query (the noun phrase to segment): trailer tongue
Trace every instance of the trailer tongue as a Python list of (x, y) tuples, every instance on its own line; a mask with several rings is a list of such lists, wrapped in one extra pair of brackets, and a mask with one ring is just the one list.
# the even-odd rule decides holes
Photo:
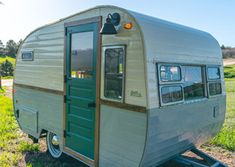
[(166, 163), (165, 164), (160, 166), (161, 167), (168, 167), (172, 166), (177, 167), (228, 167), (228, 166), (210, 156), (203, 152), (199, 150), (195, 147), (190, 150), (188, 150), (196, 156), (193, 157), (185, 155), (179, 155), (174, 158), (170, 160)]

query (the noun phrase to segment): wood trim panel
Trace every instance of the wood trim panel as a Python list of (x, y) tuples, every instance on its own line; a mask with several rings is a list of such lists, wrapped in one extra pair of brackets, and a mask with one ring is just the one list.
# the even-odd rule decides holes
[(134, 105), (123, 103), (111, 101), (101, 99), (100, 102), (102, 104), (118, 108), (129, 110), (133, 111), (138, 112), (146, 113), (147, 111), (146, 107), (145, 107)]
[(48, 93), (51, 93), (59, 95), (64, 95), (64, 92), (62, 91), (56, 90), (45, 88), (35, 86), (23, 84), (15, 83), (13, 85), (14, 87), (17, 86), (19, 87), (31, 89), (41, 91)]
[(101, 15), (98, 19), (98, 38), (97, 51), (96, 68), (96, 110), (95, 133), (95, 142), (94, 158), (95, 164), (93, 164), (97, 167), (99, 166), (99, 153), (100, 135), (100, 97), (101, 73), (101, 56), (102, 48), (101, 50), (102, 40), (102, 36), (103, 35), (99, 34), (99, 30), (101, 29), (102, 25), (102, 19)]

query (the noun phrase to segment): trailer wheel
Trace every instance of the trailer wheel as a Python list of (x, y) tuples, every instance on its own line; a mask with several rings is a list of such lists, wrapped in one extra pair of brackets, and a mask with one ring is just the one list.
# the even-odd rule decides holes
[(58, 158), (62, 155), (62, 151), (60, 147), (60, 144), (59, 137), (55, 134), (51, 132), (49, 132), (48, 131), (46, 140), (48, 149), (50, 153), (53, 158)]

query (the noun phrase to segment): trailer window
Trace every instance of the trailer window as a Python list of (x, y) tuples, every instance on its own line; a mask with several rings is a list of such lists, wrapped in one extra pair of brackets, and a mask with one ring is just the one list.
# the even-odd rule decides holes
[(205, 87), (205, 82), (203, 81), (202, 72), (202, 67), (200, 66), (182, 66), (183, 83), (184, 89), (184, 99), (186, 100), (190, 100), (205, 97), (204, 89)]
[(208, 79), (211, 80), (220, 79), (220, 72), (219, 68), (215, 67), (209, 67), (207, 71), (208, 71)]
[(72, 34), (71, 41), (71, 77), (74, 78), (83, 79), (88, 78), (92, 78), (93, 72), (92, 66), (93, 62), (93, 32), (82, 32), (80, 33), (76, 33)]
[(180, 101), (184, 100), (183, 99), (182, 87), (180, 86), (163, 86), (161, 89), (162, 98), (162, 102), (165, 103), (172, 103)]
[(221, 80), (220, 81), (221, 76), (220, 75), (220, 71), (219, 67), (208, 67), (207, 70), (208, 79), (209, 95), (212, 96), (217, 95), (222, 93)]
[(166, 82), (179, 81), (181, 80), (181, 73), (180, 66), (168, 65), (161, 65), (160, 68), (160, 77), (162, 82)]
[(107, 98), (109, 98), (117, 100), (121, 100), (123, 97), (123, 89), (124, 69), (124, 48), (122, 47), (116, 47), (114, 48), (107, 48), (105, 51), (105, 67), (104, 72), (105, 70), (104, 79), (104, 96)]

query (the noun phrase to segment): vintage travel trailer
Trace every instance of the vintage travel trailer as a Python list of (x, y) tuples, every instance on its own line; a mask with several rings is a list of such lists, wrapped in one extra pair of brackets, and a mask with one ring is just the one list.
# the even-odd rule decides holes
[(17, 120), (22, 130), (36, 140), (43, 136), (47, 135), (47, 143), (49, 151), (53, 157), (57, 158), (65, 153), (91, 166), (108, 167), (141, 167), (156, 166), (190, 149), (207, 141), (217, 134), (223, 123), (225, 116), (225, 91), (221, 50), (217, 41), (208, 33), (113, 6), (98, 6), (36, 29), (26, 37), (18, 52), (16, 66), (14, 82), (14, 109)]

